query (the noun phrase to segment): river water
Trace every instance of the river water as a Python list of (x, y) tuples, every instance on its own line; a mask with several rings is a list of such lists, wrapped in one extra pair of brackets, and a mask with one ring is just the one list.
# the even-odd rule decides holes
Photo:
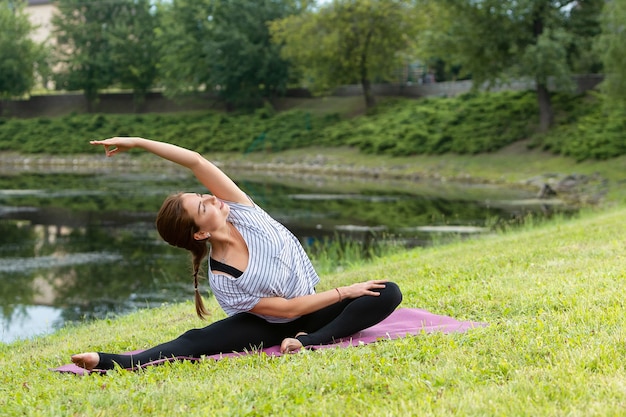
[[(7, 343), (15, 340), (52, 332), (66, 324), (123, 314), (134, 310), (193, 298), (189, 256), (185, 251), (171, 247), (161, 241), (153, 226), (155, 215), (164, 197), (176, 191), (204, 192), (190, 174), (180, 169), (112, 167), (91, 172), (87, 170), (0, 170), (0, 342)], [(262, 207), (296, 234), (305, 247), (351, 243), (364, 248), (389, 242), (406, 247), (431, 244), (435, 235), (438, 242), (445, 241), (446, 237), (488, 232), (503, 225), (513, 225), (529, 213), (545, 216), (564, 208), (547, 201), (534, 201), (534, 191), (502, 188), (494, 186), (435, 183), (412, 181), (387, 182), (376, 180), (229, 172), (240, 186)]]

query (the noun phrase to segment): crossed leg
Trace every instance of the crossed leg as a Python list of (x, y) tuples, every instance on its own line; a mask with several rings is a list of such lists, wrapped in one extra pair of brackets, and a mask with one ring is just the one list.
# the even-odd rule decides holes
[(387, 282), (385, 288), (379, 290), (380, 296), (365, 296), (340, 302), (287, 323), (270, 323), (259, 317), (249, 313), (240, 313), (213, 323), (203, 328), (189, 330), (174, 340), (161, 344), (142, 352), (131, 354), (117, 354), (98, 352), (90, 352), (73, 355), (72, 362), (86, 369), (113, 369), (116, 363), (123, 368), (130, 368), (160, 359), (184, 356), (191, 357), (257, 349), (276, 345), (280, 343), (282, 352), (293, 352), (305, 346), (334, 342), (333, 340), (348, 336), (380, 322), (392, 313), (402, 300), (402, 295), (398, 286), (392, 282)]

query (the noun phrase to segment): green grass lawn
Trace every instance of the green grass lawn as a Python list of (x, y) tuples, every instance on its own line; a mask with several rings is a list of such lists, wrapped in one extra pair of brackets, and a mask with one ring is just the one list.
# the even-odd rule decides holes
[[(48, 368), (67, 363), (72, 353), (91, 350), (122, 351), (143, 348), (176, 336), (188, 328), (201, 326), (190, 303), (143, 311), (123, 317), (64, 329), (52, 335), (0, 346), (0, 414), (8, 416), (94, 416), (183, 415), (187, 416), (242, 415), (334, 416), (347, 415), (377, 416), (434, 415), (551, 416), (625, 415), (626, 411), (626, 347), (624, 343), (626, 322), (624, 222), (626, 207), (620, 206), (585, 212), (575, 219), (561, 220), (442, 246), (418, 249), (387, 257), (340, 274), (323, 276), (321, 290), (364, 279), (387, 278), (399, 283), (404, 293), (403, 307), (416, 307), (461, 319), (488, 322), (490, 326), (459, 334), (430, 334), (354, 348), (301, 353), (278, 358), (255, 356), (196, 364), (184, 363), (167, 364), (137, 372), (113, 371), (107, 375), (80, 377), (49, 372)], [(208, 303), (215, 319), (224, 317), (213, 298)]]

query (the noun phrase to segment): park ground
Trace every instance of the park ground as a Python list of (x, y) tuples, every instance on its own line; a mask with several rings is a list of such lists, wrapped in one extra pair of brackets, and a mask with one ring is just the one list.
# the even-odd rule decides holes
[[(197, 363), (175, 363), (133, 372), (114, 370), (105, 375), (75, 376), (52, 372), (48, 369), (67, 363), (71, 354), (81, 351), (125, 351), (144, 348), (174, 337), (188, 329), (204, 325), (195, 316), (191, 303), (168, 305), (116, 318), (67, 327), (51, 335), (0, 346), (0, 409), (5, 416), (153, 416), (260, 416), (265, 415), (306, 416), (618, 416), (626, 414), (626, 304), (624, 300), (626, 247), (624, 236), (626, 158), (578, 163), (564, 158), (526, 149), (523, 142), (494, 154), (470, 156), (423, 156), (400, 158), (365, 156), (348, 149), (312, 149), (272, 154), (246, 155), (215, 155), (225, 166), (305, 172), (334, 170), (378, 176), (397, 175), (406, 178), (433, 178), (442, 181), (465, 181), (529, 186), (529, 178), (580, 175), (603, 179), (586, 193), (600, 197), (584, 201), (578, 216), (527, 224), (517, 229), (427, 248), (418, 248), (384, 257), (339, 273), (323, 276), (320, 291), (366, 279), (388, 278), (398, 282), (404, 293), (403, 307), (416, 307), (459, 319), (488, 323), (487, 327), (456, 334), (428, 334), (353, 348), (300, 353), (277, 358), (254, 356)], [(224, 316), (214, 299), (207, 298), (213, 321)], [(94, 155), (79, 156), (89, 161)]]

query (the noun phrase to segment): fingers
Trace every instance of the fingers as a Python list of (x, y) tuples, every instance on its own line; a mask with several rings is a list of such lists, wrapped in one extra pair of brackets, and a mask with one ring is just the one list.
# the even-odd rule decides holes
[(90, 144), (95, 146), (100, 145), (109, 145), (111, 144), (111, 140), (109, 139), (105, 139), (107, 140), (92, 140), (91, 139)]
[(368, 290), (375, 289), (381, 289), (386, 287), (385, 283), (386, 285), (387, 280), (371, 280), (373, 281), (368, 281), (364, 283), (363, 283)]
[(116, 138), (110, 138), (112, 139), (102, 140), (94, 140), (90, 141), (90, 144), (96, 146), (102, 145), (103, 146), (105, 151), (105, 156), (110, 157), (120, 152), (121, 152), (121, 150), (116, 144), (114, 140)]
[(364, 283), (365, 285), (365, 295), (374, 296), (380, 296), (380, 292), (376, 291), (373, 290), (378, 289), (382, 289), (386, 287), (386, 284), (387, 280), (372, 280)]
[(113, 147), (113, 149), (111, 149), (111, 147), (107, 145), (104, 145), (105, 151), (106, 156), (110, 157), (119, 152), (121, 150), (117, 147)]

